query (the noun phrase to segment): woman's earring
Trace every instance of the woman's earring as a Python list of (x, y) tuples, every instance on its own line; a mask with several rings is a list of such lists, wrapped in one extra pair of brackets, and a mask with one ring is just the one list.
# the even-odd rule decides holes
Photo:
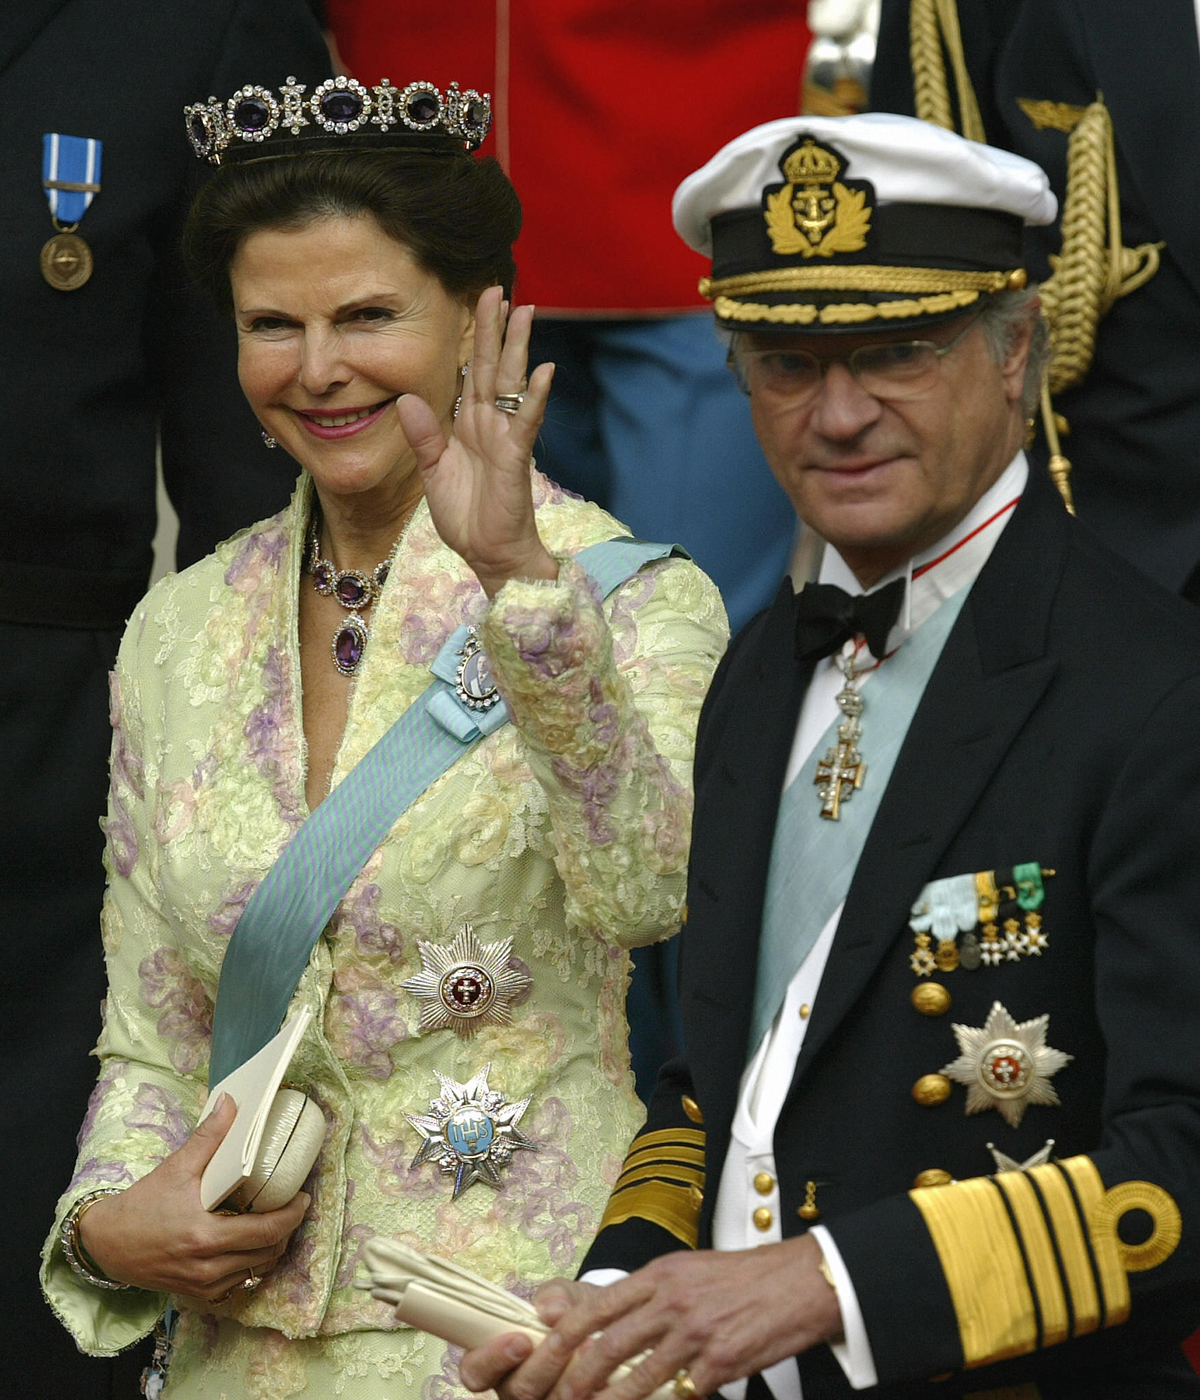
[(465, 379), (468, 367), (465, 363), (460, 369), (461, 380), (459, 393), (456, 398), (453, 408), (453, 418), (456, 419), (459, 415), (463, 395), (462, 391), (465, 386)]
[(261, 434), (264, 445), (269, 449), (273, 449), (278, 447), (278, 441), (272, 436), (265, 429), (261, 429)]

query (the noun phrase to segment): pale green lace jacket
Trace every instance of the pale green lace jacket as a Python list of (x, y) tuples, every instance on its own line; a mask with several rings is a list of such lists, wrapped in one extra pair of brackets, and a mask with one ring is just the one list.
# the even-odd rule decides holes
[[(623, 1009), (630, 947), (670, 936), (679, 925), (690, 829), (690, 769), (697, 714), (727, 633), (717, 590), (690, 562), (652, 564), (598, 606), (579, 567), (566, 563), (557, 583), (510, 583), (491, 605), (462, 561), (439, 541), (423, 503), (405, 532), (374, 615), (332, 781), (338, 782), (430, 682), (429, 664), (456, 625), (476, 622), (514, 720), (468, 753), (401, 817), (339, 906), (296, 992), (315, 1020), (288, 1075), (318, 1101), (329, 1124), (308, 1214), (285, 1257), (256, 1293), (238, 1295), (210, 1316), (183, 1313), (169, 1393), (265, 1396), (338, 1392), (355, 1377), (395, 1374), (406, 1393), (452, 1394), (454, 1370), (445, 1344), (392, 1324), (389, 1309), (352, 1287), (363, 1241), (380, 1233), (438, 1252), (522, 1292), (573, 1267), (596, 1228), (626, 1145), (642, 1118), (629, 1070)], [(98, 1185), (133, 1183), (188, 1137), (206, 1094), (211, 1010), (226, 943), (248, 899), (306, 813), (296, 613), (310, 485), (304, 477), (290, 507), (152, 590), (129, 624), (112, 682), (113, 753), (106, 859), (110, 883), (101, 923), (110, 979), (97, 1085), (82, 1131), (77, 1169), (58, 1216)], [(421, 1140), (404, 1115), (426, 1113), (439, 1091), (435, 1070), (463, 1082), (490, 1063), (490, 1088), (531, 1103), (519, 1126), (540, 1150), (516, 1152), (498, 1190), (477, 1183), (452, 1202), (452, 1182), (431, 1163), (412, 1167)], [(421, 970), (417, 940), (450, 943), (468, 919), (484, 944), (508, 936), (533, 988), (506, 1026), (486, 1026), (473, 1041), (419, 1029), (420, 1002), (400, 984)], [(52, 1234), (42, 1274), (48, 1301), (85, 1351), (108, 1354), (150, 1329), (166, 1300), (141, 1291), (99, 1293), (70, 1272)], [(604, 512), (563, 493), (534, 472), (536, 516), (546, 546), (561, 557), (620, 532)]]

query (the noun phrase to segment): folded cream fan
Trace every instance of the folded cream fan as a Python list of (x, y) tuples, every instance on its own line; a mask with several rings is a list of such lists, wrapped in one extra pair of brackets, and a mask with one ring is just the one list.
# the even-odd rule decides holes
[[(504, 1333), (522, 1332), (536, 1344), (543, 1340), (549, 1330), (530, 1304), (452, 1262), (416, 1251), (392, 1240), (376, 1236), (364, 1246), (363, 1256), (371, 1278), (355, 1285), (371, 1292), (372, 1296), (395, 1307), (398, 1320), (466, 1349), (477, 1347)], [(676, 1400), (670, 1381), (654, 1391), (649, 1400)], [(618, 1379), (630, 1369), (630, 1363), (619, 1367), (611, 1379)]]

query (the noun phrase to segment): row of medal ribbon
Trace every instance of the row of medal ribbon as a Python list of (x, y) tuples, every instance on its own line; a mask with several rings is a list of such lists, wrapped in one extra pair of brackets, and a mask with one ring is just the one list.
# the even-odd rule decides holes
[(927, 977), (935, 971), (948, 973), (960, 968), (969, 971), (1031, 956), (1041, 956), (1049, 945), (1040, 910), (1045, 898), (1044, 880), (1056, 873), (1033, 861), (1006, 868), (943, 878), (927, 884), (911, 907), (909, 924), (916, 938), (909, 964), (917, 977)]

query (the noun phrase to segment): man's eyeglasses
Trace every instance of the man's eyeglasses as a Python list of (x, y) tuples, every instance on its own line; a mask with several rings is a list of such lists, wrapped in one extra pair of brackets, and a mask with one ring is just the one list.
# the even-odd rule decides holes
[(866, 393), (882, 400), (900, 401), (917, 397), (931, 389), (937, 379), (940, 363), (963, 339), (979, 319), (977, 314), (945, 345), (919, 340), (861, 345), (847, 355), (820, 357), (809, 351), (781, 346), (768, 349), (750, 349), (740, 344), (737, 335), (730, 347), (728, 362), (743, 393), (785, 397), (798, 404), (816, 396), (829, 364), (843, 363)]

